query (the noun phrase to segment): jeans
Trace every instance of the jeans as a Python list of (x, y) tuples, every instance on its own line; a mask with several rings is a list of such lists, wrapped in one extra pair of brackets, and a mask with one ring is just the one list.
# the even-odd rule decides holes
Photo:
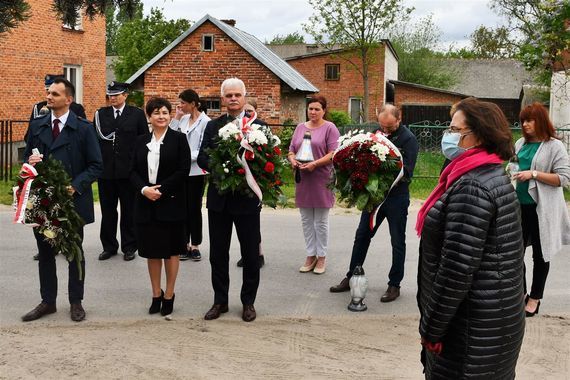
[(376, 217), (376, 225), (372, 231), (369, 224), (370, 213), (365, 211), (362, 212), (360, 221), (355, 236), (349, 269), (346, 276), (350, 278), (354, 269), (357, 265), (363, 265), (372, 239), (383, 221), (387, 219), (390, 233), (392, 249), (392, 263), (389, 275), (389, 286), (399, 287), (404, 275), (404, 268), (406, 248), (406, 226), (408, 213), (408, 209), (410, 202), (409, 193), (388, 196), (382, 205), (379, 210)]

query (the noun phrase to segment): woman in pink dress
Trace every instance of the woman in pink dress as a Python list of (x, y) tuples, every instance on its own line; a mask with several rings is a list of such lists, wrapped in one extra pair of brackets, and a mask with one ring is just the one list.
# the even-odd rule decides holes
[(295, 197), (297, 206), (300, 211), (307, 255), (304, 265), (300, 268), (300, 272), (308, 272), (312, 271), (317, 274), (324, 274), (328, 241), (329, 223), (329, 210), (334, 206), (335, 200), (334, 193), (326, 186), (330, 183), (333, 168), (332, 161), (332, 154), (338, 146), (339, 131), (332, 122), (325, 120), (327, 105), (326, 99), (322, 96), (316, 96), (308, 100), (307, 116), (309, 120), (297, 126), (293, 135), (289, 149), (288, 159), (300, 179), (296, 185)]

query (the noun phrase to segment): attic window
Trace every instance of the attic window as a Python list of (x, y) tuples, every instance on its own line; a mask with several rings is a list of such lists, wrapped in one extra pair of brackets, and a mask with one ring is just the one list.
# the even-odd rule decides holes
[(340, 64), (325, 64), (325, 80), (339, 80), (340, 78)]
[(214, 51), (214, 35), (210, 34), (205, 34), (203, 35), (202, 36), (202, 50), (205, 51)]

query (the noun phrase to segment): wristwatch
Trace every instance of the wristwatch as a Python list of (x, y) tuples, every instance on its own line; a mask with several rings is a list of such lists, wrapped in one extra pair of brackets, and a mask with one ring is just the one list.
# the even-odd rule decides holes
[(538, 172), (535, 170), (533, 170), (532, 173), (532, 178), (536, 180), (538, 175)]

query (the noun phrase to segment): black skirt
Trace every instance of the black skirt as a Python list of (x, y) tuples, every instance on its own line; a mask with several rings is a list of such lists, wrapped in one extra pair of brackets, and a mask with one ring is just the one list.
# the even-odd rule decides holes
[(139, 256), (149, 259), (168, 259), (172, 256), (177, 256), (186, 251), (186, 242), (184, 226), (184, 222), (154, 222), (150, 223), (136, 223), (137, 244)]

